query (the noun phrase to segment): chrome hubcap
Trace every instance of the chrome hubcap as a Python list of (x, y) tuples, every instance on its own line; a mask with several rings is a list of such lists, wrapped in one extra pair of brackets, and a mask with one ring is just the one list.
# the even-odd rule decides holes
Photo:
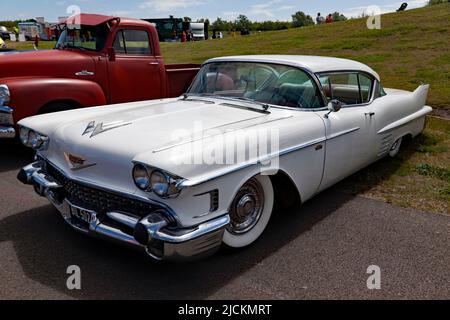
[(237, 234), (242, 234), (251, 230), (258, 222), (261, 216), (264, 206), (264, 195), (262, 186), (256, 179), (252, 178), (240, 189), (233, 202), (230, 212), (231, 223), (227, 229), (230, 233)]

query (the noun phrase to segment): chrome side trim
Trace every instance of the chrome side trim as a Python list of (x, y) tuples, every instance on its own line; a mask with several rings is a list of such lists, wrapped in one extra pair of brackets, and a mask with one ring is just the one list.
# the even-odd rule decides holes
[(424, 106), (422, 109), (399, 120), (392, 123), (386, 126), (377, 132), (377, 134), (382, 134), (402, 126), (417, 119), (421, 117), (423, 117), (432, 112), (432, 108), (428, 106)]
[(360, 127), (355, 127), (350, 129), (341, 131), (333, 134), (327, 137), (327, 140), (331, 140), (344, 135), (360, 130)]
[[(225, 133), (223, 132), (214, 134), (206, 135), (200, 135), (199, 138), (182, 141), (175, 143), (170, 143), (157, 149), (153, 150), (153, 153), (156, 153), (168, 150), (169, 149), (180, 146), (197, 141), (214, 137)], [(287, 116), (279, 117), (272, 119), (253, 124), (243, 126), (233, 130), (233, 131), (240, 130), (256, 126), (273, 122), (286, 119), (294, 117), (292, 114)], [(254, 120), (261, 118), (265, 118), (265, 116), (257, 116), (249, 119), (241, 120), (210, 128), (205, 130), (215, 130), (220, 128), (249, 121)]]
[(356, 127), (336, 133), (326, 138), (320, 138), (295, 146), (284, 149), (276, 153), (271, 154), (252, 162), (248, 162), (234, 168), (226, 169), (211, 176), (206, 177), (202, 177), (195, 179), (190, 180), (186, 179), (182, 181), (176, 186), (181, 189), (196, 186), (205, 183), (223, 176), (229, 174), (245, 169), (249, 167), (263, 163), (273, 158), (278, 157), (310, 147), (336, 138), (356, 131), (360, 130), (360, 127)]
[(86, 70), (82, 70), (84, 71), (76, 72), (75, 75), (78, 76), (94, 76), (95, 74), (96, 73), (92, 72)]
[(293, 147), (287, 148), (272, 154), (266, 156), (256, 160), (256, 161), (247, 162), (239, 166), (232, 168), (223, 170), (219, 172), (214, 175), (206, 177), (202, 177), (195, 179), (190, 180), (186, 179), (177, 184), (177, 187), (181, 189), (191, 187), (205, 183), (218, 178), (222, 176), (236, 172), (247, 168), (256, 165), (258, 165), (269, 160), (273, 158), (278, 157), (313, 146), (319, 143), (325, 142), (327, 138), (319, 138)]

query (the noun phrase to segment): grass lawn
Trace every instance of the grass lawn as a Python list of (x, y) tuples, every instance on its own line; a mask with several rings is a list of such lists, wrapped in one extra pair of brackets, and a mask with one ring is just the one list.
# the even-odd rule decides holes
[[(6, 41), (6, 43), (9, 49), (19, 50), (24, 51), (34, 50), (34, 41), (20, 42), (16, 42)], [(55, 41), (40, 41), (39, 44), (39, 50), (44, 50), (53, 49), (56, 43)]]

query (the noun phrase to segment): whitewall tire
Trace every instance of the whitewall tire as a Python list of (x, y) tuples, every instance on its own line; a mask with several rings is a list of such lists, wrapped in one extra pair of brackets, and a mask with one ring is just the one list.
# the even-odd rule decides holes
[(265, 229), (271, 217), (274, 203), (274, 196), (273, 187), (269, 176), (258, 175), (252, 178), (243, 185), (237, 193), (230, 207), (230, 216), (231, 220), (230, 224), (225, 231), (223, 241), (226, 246), (233, 248), (243, 248), (255, 242), (261, 235)]
[(392, 157), (393, 157), (397, 156), (400, 150), (401, 145), (402, 141), (402, 138), (400, 138), (396, 140), (392, 146), (389, 152), (389, 156)]

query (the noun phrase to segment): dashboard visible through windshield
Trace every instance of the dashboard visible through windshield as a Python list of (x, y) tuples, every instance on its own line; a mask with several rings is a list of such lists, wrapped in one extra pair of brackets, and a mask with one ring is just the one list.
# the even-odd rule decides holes
[(319, 89), (308, 73), (295, 67), (275, 64), (255, 62), (213, 62), (203, 66), (196, 78), (188, 94), (193, 95), (203, 95), (232, 98), (271, 105), (295, 108), (322, 108), (324, 105), (322, 97)]

